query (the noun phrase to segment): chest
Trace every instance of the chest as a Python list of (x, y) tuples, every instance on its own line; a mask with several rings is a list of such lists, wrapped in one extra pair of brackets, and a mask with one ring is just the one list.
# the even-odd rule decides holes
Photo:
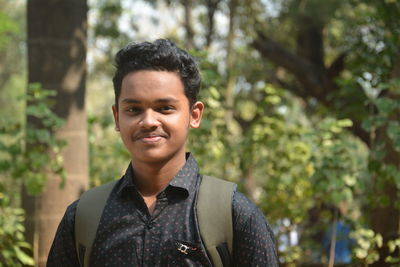
[(123, 200), (111, 199), (105, 206), (93, 246), (90, 260), (93, 266), (211, 266), (201, 240), (194, 210), (194, 201), (189, 198), (184, 200), (170, 201), (165, 198), (155, 200), (154, 209), (151, 215), (148, 211), (146, 203), (142, 201)]

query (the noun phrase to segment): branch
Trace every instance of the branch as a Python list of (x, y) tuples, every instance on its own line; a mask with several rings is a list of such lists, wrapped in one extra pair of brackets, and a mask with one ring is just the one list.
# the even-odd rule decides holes
[(207, 13), (207, 17), (208, 25), (206, 35), (206, 46), (207, 48), (210, 47), (214, 33), (214, 19), (215, 13), (217, 10), (220, 0), (208, 0), (206, 1)]
[(248, 121), (249, 120), (244, 120), (239, 114), (235, 114), (234, 112), (233, 116), (234, 120), (239, 124), (243, 132), (244, 133), (246, 134), (254, 122), (258, 120), (260, 116), (259, 114), (256, 114), (254, 118)]
[(308, 96), (318, 98), (318, 99), (327, 93), (322, 94), (323, 91), (321, 87), (324, 83), (323, 75), (324, 76), (325, 69), (317, 68), (309, 61), (294, 54), (285, 48), (280, 44), (267, 37), (262, 33), (258, 31), (258, 37), (253, 42), (253, 46), (260, 52), (263, 57), (267, 58), (277, 65), (286, 69), (296, 77), (296, 78), (308, 92)]
[(330, 79), (333, 79), (337, 77), (344, 69), (344, 62), (347, 55), (347, 53), (343, 52), (333, 61), (331, 65), (327, 70), (327, 74)]
[[(258, 32), (258, 37), (253, 41), (253, 45), (261, 54), (265, 58), (270, 60), (277, 65), (284, 68), (288, 71), (293, 74), (301, 86), (290, 86), (284, 85), (285, 88), (304, 99), (312, 97), (317, 99), (318, 101), (335, 111), (335, 107), (332, 102), (332, 99), (328, 99), (328, 96), (338, 88), (338, 87), (334, 80), (344, 68), (345, 53), (340, 54), (334, 61), (328, 69), (313, 64), (309, 61), (291, 52), (280, 44), (265, 36), (262, 32)], [(361, 126), (361, 122), (353, 119), (353, 126), (350, 130), (366, 144), (369, 145), (370, 141), (369, 135)]]
[(370, 134), (362, 128), (362, 122), (358, 120), (354, 119), (352, 119), (353, 125), (350, 129), (352, 133), (356, 136), (369, 147), (370, 147), (371, 143)]

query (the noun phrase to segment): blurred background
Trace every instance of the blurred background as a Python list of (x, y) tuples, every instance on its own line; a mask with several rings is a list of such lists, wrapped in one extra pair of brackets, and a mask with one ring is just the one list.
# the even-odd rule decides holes
[(202, 172), (238, 183), (239, 189), (255, 202), (264, 213), (275, 233), (281, 266), (400, 266), (399, 214), (400, 152), (400, 2), (396, 0), (146, 0), (0, 0), (0, 266), (43, 266), (57, 226), (67, 207), (86, 189), (121, 177), (131, 158), (114, 130), (111, 107), (114, 102), (112, 82), (114, 54), (123, 46), (130, 42), (169, 38), (188, 50), (198, 59), (203, 81), (200, 99), (207, 105), (201, 128), (190, 132), (189, 147), (202, 167)]

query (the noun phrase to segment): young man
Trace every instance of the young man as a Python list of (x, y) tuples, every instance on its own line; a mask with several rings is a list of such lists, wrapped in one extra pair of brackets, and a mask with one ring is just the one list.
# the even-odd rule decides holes
[[(202, 177), (199, 173), (199, 168), (193, 156), (185, 151), (185, 146), (189, 129), (199, 127), (204, 109), (203, 103), (197, 100), (201, 80), (197, 66), (193, 58), (169, 40), (157, 40), (153, 43), (147, 42), (128, 45), (116, 54), (116, 72), (113, 79), (115, 94), (115, 103), (112, 108), (115, 121), (115, 128), (120, 134), (123, 142), (131, 155), (131, 161), (124, 176), (115, 184), (104, 207), (90, 254), (90, 266), (212, 266), (212, 262), (201, 238), (196, 211), (196, 198)], [(232, 199), (233, 251), (230, 260), (232, 266), (277, 266), (277, 256), (272, 232), (262, 213), (242, 193), (234, 192)], [(75, 214), (78, 200), (69, 206), (58, 228), (48, 259), (48, 266), (80, 266), (75, 245)]]

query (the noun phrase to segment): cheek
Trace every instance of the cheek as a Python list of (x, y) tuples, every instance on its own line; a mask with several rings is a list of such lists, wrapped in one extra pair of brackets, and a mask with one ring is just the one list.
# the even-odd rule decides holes
[(119, 119), (119, 125), (120, 133), (122, 137), (126, 136), (130, 136), (135, 129), (135, 125), (134, 121), (130, 118), (129, 118), (122, 116)]
[(185, 134), (189, 128), (190, 126), (190, 122), (189, 117), (175, 116), (172, 121), (171, 119), (169, 124), (168, 124), (171, 129), (173, 129), (181, 134)]

